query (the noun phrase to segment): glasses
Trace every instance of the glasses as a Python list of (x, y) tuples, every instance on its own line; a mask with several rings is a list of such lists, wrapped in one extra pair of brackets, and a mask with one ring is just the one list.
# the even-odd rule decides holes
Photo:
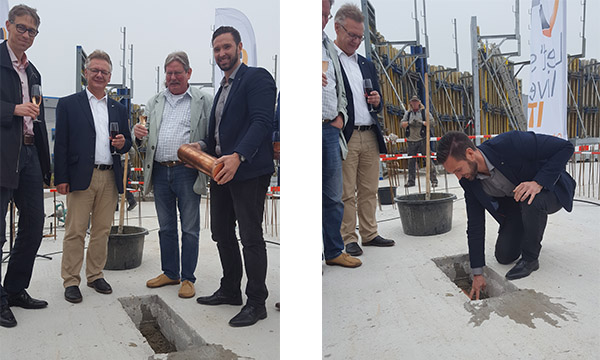
[(344, 30), (351, 39), (355, 39), (359, 41), (362, 41), (364, 38), (364, 36), (360, 36), (349, 32), (348, 31), (344, 26), (345, 25), (339, 24)]
[(96, 74), (100, 73), (104, 76), (108, 76), (110, 73), (111, 72), (95, 68), (90, 68), (86, 70), (90, 71), (93, 75), (98, 75)]
[(166, 75), (168, 77), (178, 77), (185, 73), (182, 71), (175, 71), (173, 72), (167, 72)]
[(36, 37), (39, 33), (39, 31), (37, 29), (33, 28), (29, 28), (24, 25), (20, 24), (16, 24), (12, 21), (10, 21), (11, 23), (15, 25), (16, 29), (19, 34), (23, 34), (28, 31), (28, 35), (33, 38), (34, 37)]

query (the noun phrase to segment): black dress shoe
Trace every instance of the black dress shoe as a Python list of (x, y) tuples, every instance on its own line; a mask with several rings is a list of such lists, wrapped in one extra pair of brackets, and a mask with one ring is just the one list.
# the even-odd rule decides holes
[(127, 208), (128, 212), (129, 211), (133, 210), (136, 206), (137, 205), (137, 201), (134, 199), (133, 198), (130, 202), (128, 199), (128, 204), (129, 204)]
[(23, 290), (17, 294), (8, 294), (8, 305), (12, 307), (13, 306), (21, 307), (27, 309), (39, 309), (47, 307), (48, 303), (45, 301), (32, 298), (26, 291), (27, 290)]
[(345, 248), (347, 254), (351, 255), (352, 256), (359, 256), (363, 254), (363, 250), (360, 247), (357, 242), (353, 242), (348, 244), (347, 244)]
[(534, 271), (539, 269), (539, 262), (537, 259), (532, 261), (528, 261), (521, 258), (517, 263), (505, 276), (507, 280), (513, 280), (523, 278), (528, 276)]
[(73, 303), (80, 303), (82, 300), (82, 295), (80, 291), (78, 286), (70, 286), (66, 288), (65, 289), (64, 296), (66, 301)]
[(386, 239), (378, 235), (370, 241), (368, 242), (363, 242), (362, 246), (370, 246), (387, 247), (394, 246), (396, 241), (392, 240)]
[(248, 304), (243, 307), (241, 311), (229, 321), (229, 325), (233, 327), (240, 327), (249, 326), (255, 324), (259, 320), (267, 318), (267, 314), (265, 306), (256, 306)]
[(8, 304), (6, 305), (0, 305), (0, 326), (9, 328), (13, 327), (17, 325), (17, 322)]
[(415, 186), (415, 182), (413, 181), (407, 181), (409, 182), (405, 183), (404, 187), (411, 187)]
[(242, 299), (241, 294), (234, 296), (230, 296), (226, 295), (219, 289), (213, 294), (209, 296), (197, 297), (197, 303), (205, 305), (219, 305), (223, 304), (236, 305), (242, 305)]
[(112, 293), (112, 289), (110, 285), (106, 282), (104, 278), (100, 278), (90, 283), (88, 281), (87, 286), (90, 287), (94, 288), (98, 293), (107, 294), (108, 294)]

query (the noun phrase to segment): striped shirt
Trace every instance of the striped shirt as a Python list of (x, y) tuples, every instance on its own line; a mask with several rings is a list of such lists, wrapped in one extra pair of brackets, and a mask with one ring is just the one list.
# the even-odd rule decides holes
[(181, 145), (185, 144), (190, 142), (191, 116), (191, 95), (189, 86), (185, 93), (178, 95), (174, 95), (167, 88), (163, 93), (165, 97), (165, 103), (159, 130), (158, 135), (155, 157), (155, 161), (161, 162), (166, 161), (178, 161), (177, 151)]
[(333, 120), (338, 114), (338, 98), (336, 88), (336, 79), (334, 66), (329, 53), (325, 45), (325, 41), (329, 41), (326, 34), (323, 32), (322, 55), (323, 61), (328, 61), (328, 66), (326, 71), (327, 85), (322, 88), (322, 119)]

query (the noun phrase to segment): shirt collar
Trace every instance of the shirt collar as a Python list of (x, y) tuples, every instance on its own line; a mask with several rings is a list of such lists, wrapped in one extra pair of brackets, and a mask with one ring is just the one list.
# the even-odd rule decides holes
[[(229, 79), (228, 83), (230, 83), (234, 80), (237, 73), (241, 66), (242, 62), (240, 62), (240, 63), (234, 70), (229, 77)], [(226, 78), (224, 76), (221, 80), (221, 81), (220, 85), (223, 86), (225, 85)]]
[(16, 56), (16, 55), (12, 50), (7, 41), (7, 47), (11, 61), (11, 62), (19, 68), (25, 69), (29, 64), (29, 62), (26, 53), (23, 53), (23, 57), (19, 60)]
[(191, 85), (188, 85), (188, 87), (184, 93), (178, 95), (172, 94), (168, 88), (165, 89), (165, 96), (172, 98), (181, 96), (182, 97), (185, 95), (189, 95), (191, 98)]
[(486, 175), (478, 173), (476, 176), (479, 179), (486, 179), (490, 177), (492, 173), (492, 172), (495, 168), (493, 165), (486, 156), (483, 151), (480, 150), (481, 154), (482, 154), (487, 167), (489, 172), (490, 172), (490, 175)]
[(338, 57), (340, 57), (344, 56), (353, 60), (357, 62), (358, 60), (358, 55), (356, 51), (352, 54), (351, 55), (347, 55), (344, 51), (339, 48), (335, 42), (334, 41), (334, 45), (338, 54)]
[(97, 99), (95, 95), (90, 92), (89, 89), (86, 88), (86, 92), (87, 94), (88, 100), (95, 99), (97, 101), (102, 101), (107, 99), (107, 96), (105, 92), (104, 95), (101, 99)]

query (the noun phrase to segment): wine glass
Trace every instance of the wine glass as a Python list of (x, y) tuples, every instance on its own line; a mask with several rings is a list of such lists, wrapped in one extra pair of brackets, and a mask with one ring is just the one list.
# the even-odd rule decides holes
[[(41, 105), (42, 101), (42, 92), (41, 85), (37, 84), (33, 84), (35, 85), (32, 85), (31, 94), (31, 99), (32, 103), (33, 103), (39, 107)], [(41, 123), (41, 120), (37, 119), (37, 117), (33, 118), (33, 122)]]
[[(118, 122), (110, 122), (109, 127), (110, 131), (110, 135), (113, 140), (119, 133), (119, 126)], [(118, 155), (120, 154), (116, 152), (116, 148), (115, 147), (111, 145), (112, 152), (111, 155)]]
[[(373, 90), (371, 79), (364, 79), (363, 82), (363, 86), (366, 100), (368, 101), (368, 97)], [(373, 112), (374, 111), (372, 106), (371, 104), (367, 102), (368, 111), (371, 112)]]

